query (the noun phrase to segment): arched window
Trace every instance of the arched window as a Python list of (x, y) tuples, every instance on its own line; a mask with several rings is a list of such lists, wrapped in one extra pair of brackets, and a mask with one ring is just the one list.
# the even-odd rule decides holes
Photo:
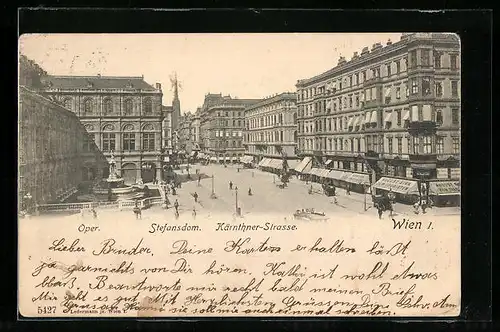
[(65, 108), (69, 110), (72, 110), (72, 99), (70, 98), (66, 98), (63, 103)]
[(152, 103), (150, 98), (146, 98), (143, 103), (143, 106), (144, 114), (151, 114), (152, 112)]
[(131, 115), (133, 112), (133, 103), (131, 99), (127, 99), (124, 104), (125, 112), (126, 115)]
[(84, 109), (85, 113), (92, 113), (93, 111), (92, 99), (88, 98), (89, 99), (85, 99), (84, 104)]
[(113, 112), (113, 107), (112, 100), (110, 98), (106, 98), (103, 103), (104, 104), (103, 106), (104, 112), (105, 114), (109, 114)]

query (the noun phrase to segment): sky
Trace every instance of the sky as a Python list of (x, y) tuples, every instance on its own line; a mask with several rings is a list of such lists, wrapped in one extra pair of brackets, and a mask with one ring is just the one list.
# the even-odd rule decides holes
[(289, 91), (296, 91), (295, 85), (297, 80), (315, 76), (336, 66), (340, 55), (350, 60), (354, 52), (361, 53), (362, 48), (367, 46), (371, 49), (374, 43), (379, 42), (385, 45), (389, 39), (393, 42), (399, 41), (401, 33), (374, 33), (364, 34), (334, 33), (269, 33), (261, 34), (250, 34), (36, 34), (22, 35), (19, 40), (19, 52), (36, 62), (50, 74), (92, 76), (99, 74), (103, 76), (144, 76), (145, 81), (154, 86), (158, 82), (162, 84), (163, 96), (163, 105), (171, 105), (173, 94), (170, 80), (175, 72), (181, 85), (179, 93), (182, 112), (194, 111), (203, 104), (204, 96), (208, 93), (221, 93), (239, 98), (263, 98), (278, 93)]

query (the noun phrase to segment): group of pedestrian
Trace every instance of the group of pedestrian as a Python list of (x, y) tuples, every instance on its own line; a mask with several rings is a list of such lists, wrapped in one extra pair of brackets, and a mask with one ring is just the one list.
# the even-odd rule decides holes
[[(235, 191), (236, 190), (237, 192), (238, 188), (236, 185), (235, 187), (232, 181), (230, 181), (229, 184), (229, 189), (232, 190), (233, 190), (233, 186)], [(251, 196), (253, 195), (251, 187), (249, 187), (248, 191), (248, 195)]]

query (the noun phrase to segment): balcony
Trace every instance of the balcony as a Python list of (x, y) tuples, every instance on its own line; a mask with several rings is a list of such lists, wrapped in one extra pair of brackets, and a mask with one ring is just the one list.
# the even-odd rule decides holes
[(363, 82), (363, 86), (364, 88), (368, 87), (372, 87), (373, 85), (382, 84), (382, 78), (380, 77), (373, 77)]

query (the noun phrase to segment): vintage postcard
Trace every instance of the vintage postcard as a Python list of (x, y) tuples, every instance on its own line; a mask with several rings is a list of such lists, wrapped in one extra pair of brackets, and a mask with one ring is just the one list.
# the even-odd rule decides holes
[(18, 308), (20, 317), (349, 317), (452, 317), (461, 314), (460, 139), (461, 49), (459, 35), (448, 33), (398, 33), (164, 34), (26, 34), (19, 37), (19, 131)]

